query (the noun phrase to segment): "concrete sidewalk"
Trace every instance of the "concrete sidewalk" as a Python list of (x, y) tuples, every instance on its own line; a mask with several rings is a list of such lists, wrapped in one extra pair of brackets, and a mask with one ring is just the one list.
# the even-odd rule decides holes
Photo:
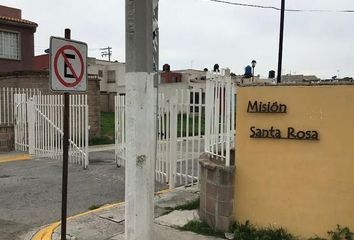
[[(197, 211), (193, 210), (178, 212), (180, 211), (174, 211), (168, 214), (170, 208), (182, 205), (197, 199), (199, 196), (199, 192), (196, 187), (192, 187), (186, 188), (182, 187), (171, 191), (163, 191), (155, 196), (155, 212), (154, 235), (154, 240), (170, 240), (174, 239), (193, 240), (199, 240), (206, 239), (215, 240), (220, 238), (202, 236), (191, 232), (183, 231), (178, 230), (174, 227), (183, 225), (189, 221), (198, 218)], [(124, 203), (120, 203), (104, 207), (91, 211), (68, 218), (67, 231), (67, 239), (74, 240), (124, 240)], [(60, 223), (55, 223), (45, 227), (39, 231), (30, 239), (35, 240), (60, 240)]]

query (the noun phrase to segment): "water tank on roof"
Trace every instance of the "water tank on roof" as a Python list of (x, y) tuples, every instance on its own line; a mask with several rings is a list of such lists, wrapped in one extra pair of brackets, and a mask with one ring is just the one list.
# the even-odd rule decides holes
[(163, 71), (165, 71), (169, 72), (170, 70), (170, 65), (168, 64), (164, 64), (163, 67)]
[(249, 78), (252, 77), (252, 67), (248, 65), (248, 66), (245, 67), (245, 72), (244, 76), (245, 78)]
[(270, 70), (269, 73), (269, 79), (274, 79), (275, 77), (275, 71), (274, 70)]

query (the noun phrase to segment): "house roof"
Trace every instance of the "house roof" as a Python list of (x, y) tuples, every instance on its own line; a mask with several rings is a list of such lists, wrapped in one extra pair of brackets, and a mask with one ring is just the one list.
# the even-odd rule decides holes
[(13, 17), (0, 16), (0, 21), (2, 22), (6, 22), (10, 23), (15, 24), (27, 25), (31, 27), (38, 27), (38, 24), (34, 22), (29, 21), (24, 19), (12, 18)]

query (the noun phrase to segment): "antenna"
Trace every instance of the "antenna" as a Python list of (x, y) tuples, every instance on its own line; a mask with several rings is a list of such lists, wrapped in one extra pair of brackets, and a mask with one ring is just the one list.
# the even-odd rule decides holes
[(105, 48), (100, 48), (101, 52), (102, 50), (101, 55), (103, 57), (108, 56), (108, 61), (111, 61), (112, 50), (111, 52), (112, 47), (109, 46)]

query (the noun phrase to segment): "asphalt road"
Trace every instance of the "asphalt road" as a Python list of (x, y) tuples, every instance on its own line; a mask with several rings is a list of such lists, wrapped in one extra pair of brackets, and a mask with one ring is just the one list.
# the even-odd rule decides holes
[[(61, 195), (62, 165), (61, 161), (45, 159), (33, 159), (35, 160), (8, 162), (0, 164), (0, 240), (17, 240), (22, 235), (37, 227), (54, 222), (59, 221), (61, 216)], [(90, 154), (90, 164), (88, 170), (83, 170), (81, 166), (69, 165), (68, 206), (68, 216), (74, 215), (88, 210), (88, 208), (94, 205), (100, 205), (124, 201), (124, 168), (117, 168), (114, 162), (114, 156), (113, 152), (98, 152)], [(160, 184), (156, 184), (156, 190), (160, 190), (167, 187)]]

